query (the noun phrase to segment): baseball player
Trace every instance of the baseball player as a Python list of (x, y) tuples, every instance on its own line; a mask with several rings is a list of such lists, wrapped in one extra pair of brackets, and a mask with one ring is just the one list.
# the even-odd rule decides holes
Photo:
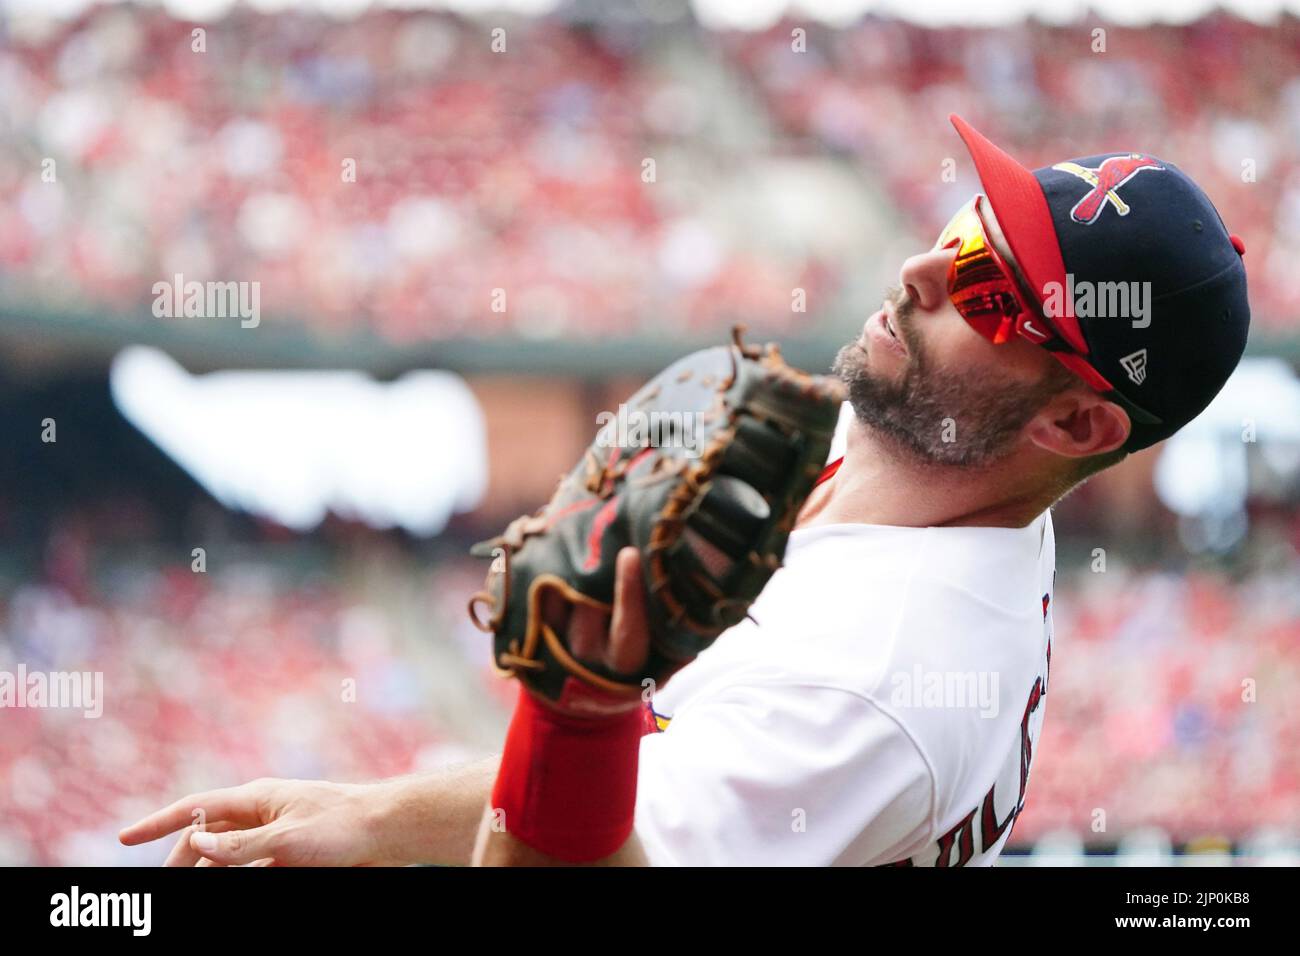
[[(1050, 506), (1085, 478), (1173, 434), (1211, 402), (1240, 360), (1249, 325), (1243, 242), (1228, 232), (1210, 200), (1177, 166), (1142, 153), (1096, 155), (1029, 171), (954, 115), (982, 185), (928, 249), (904, 261), (897, 286), (834, 363), (850, 397), (839, 444), (789, 538), (784, 562), (742, 621), (672, 677), (643, 707), (603, 718), (546, 706), (522, 692), (502, 757), (454, 770), (365, 785), (269, 780), (186, 797), (121, 832), (132, 845), (183, 829), (169, 864), (547, 863), (987, 866), (997, 859), (1023, 806), (1050, 690), (1055, 556)], [(650, 645), (637, 550), (619, 552), (613, 614), (580, 605), (549, 610), (577, 659), (633, 671)], [(200, 807), (208, 825), (191, 826)]]

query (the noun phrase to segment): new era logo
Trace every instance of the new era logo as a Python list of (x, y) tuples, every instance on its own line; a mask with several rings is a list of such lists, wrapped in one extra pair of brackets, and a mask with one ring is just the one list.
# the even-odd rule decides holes
[(1126, 372), (1130, 380), (1137, 385), (1142, 385), (1146, 377), (1147, 355), (1147, 350), (1143, 349), (1120, 358), (1119, 362)]

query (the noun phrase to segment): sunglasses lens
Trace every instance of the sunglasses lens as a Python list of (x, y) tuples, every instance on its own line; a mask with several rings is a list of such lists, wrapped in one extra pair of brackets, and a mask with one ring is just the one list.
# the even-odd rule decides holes
[(962, 208), (944, 228), (936, 248), (957, 249), (949, 274), (949, 296), (956, 309), (973, 328), (990, 341), (1001, 342), (1006, 340), (1016, 317), (1022, 311), (1011, 280), (1006, 276), (989, 247), (983, 225), (972, 201)]

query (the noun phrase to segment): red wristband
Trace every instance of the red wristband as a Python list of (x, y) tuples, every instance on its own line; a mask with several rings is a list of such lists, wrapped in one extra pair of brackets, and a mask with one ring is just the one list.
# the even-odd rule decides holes
[(492, 796), (492, 808), (503, 811), (505, 831), (542, 853), (569, 863), (591, 862), (612, 854), (627, 841), (633, 830), (639, 744), (643, 728), (642, 708), (597, 718), (571, 716), (549, 708), (521, 689), (507, 737)]

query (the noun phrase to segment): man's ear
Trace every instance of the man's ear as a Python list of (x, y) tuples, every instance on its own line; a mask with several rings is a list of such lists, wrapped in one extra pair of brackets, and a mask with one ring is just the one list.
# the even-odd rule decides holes
[(1131, 429), (1131, 422), (1126, 412), (1119, 406), (1090, 391), (1079, 389), (1071, 389), (1053, 398), (1030, 422), (1027, 433), (1030, 440), (1039, 447), (1065, 457), (1078, 458), (1103, 454), (1119, 447), (1127, 440)]

